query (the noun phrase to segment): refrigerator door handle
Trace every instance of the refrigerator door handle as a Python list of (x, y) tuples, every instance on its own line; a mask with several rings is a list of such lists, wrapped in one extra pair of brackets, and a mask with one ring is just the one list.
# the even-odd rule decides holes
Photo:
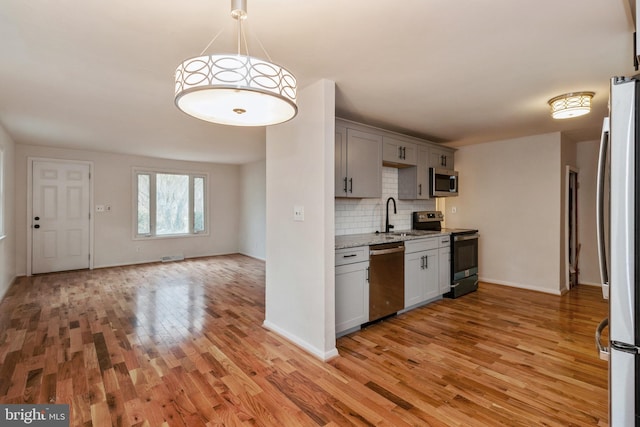
[(597, 241), (599, 265), (603, 296), (605, 299), (609, 299), (609, 282), (607, 261), (606, 257), (605, 224), (604, 212), (605, 206), (604, 194), (605, 190), (606, 159), (609, 145), (609, 134), (610, 128), (609, 117), (605, 117), (603, 123), (600, 145), (597, 174), (596, 205)]
[(609, 348), (602, 345), (601, 340), (601, 336), (604, 329), (608, 327), (609, 321), (610, 319), (606, 318), (601, 321), (596, 330), (595, 337), (596, 346), (598, 350), (599, 354), (599, 358), (602, 360), (609, 361)]

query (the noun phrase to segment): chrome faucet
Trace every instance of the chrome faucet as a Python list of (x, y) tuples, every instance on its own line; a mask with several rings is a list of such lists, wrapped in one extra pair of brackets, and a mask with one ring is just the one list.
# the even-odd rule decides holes
[(385, 233), (389, 233), (390, 229), (394, 229), (394, 226), (389, 224), (389, 201), (393, 201), (393, 204), (394, 214), (397, 214), (396, 203), (395, 199), (393, 197), (389, 197), (386, 202), (386, 216), (385, 229)]

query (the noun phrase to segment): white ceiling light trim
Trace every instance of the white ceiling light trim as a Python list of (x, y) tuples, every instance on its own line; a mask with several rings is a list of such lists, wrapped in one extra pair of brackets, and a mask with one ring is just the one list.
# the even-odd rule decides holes
[(216, 54), (193, 57), (182, 62), (177, 68), (175, 78), (175, 104), (182, 111), (201, 120), (227, 125), (242, 126), (261, 126), (277, 124), (290, 120), (297, 114), (297, 82), (293, 74), (283, 67), (265, 60), (241, 54), (240, 48), (243, 37), (241, 22), (247, 17), (246, 8), (246, 0), (231, 0), (232, 17), (238, 21), (238, 54)]
[(554, 119), (562, 119), (578, 117), (589, 113), (591, 108), (591, 101), (595, 93), (593, 92), (576, 92), (560, 95), (549, 100), (548, 103), (551, 108), (551, 114)]

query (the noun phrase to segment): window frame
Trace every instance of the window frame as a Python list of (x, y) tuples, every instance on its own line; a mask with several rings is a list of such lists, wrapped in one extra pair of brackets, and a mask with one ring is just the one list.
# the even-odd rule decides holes
[(4, 177), (6, 172), (5, 165), (4, 147), (0, 146), (0, 241), (6, 237), (5, 226), (5, 181)]
[[(132, 175), (132, 228), (133, 240), (165, 239), (191, 237), (204, 236), (209, 236), (209, 205), (208, 188), (209, 174), (201, 172), (190, 172), (182, 170), (140, 168), (134, 167)], [(189, 176), (188, 213), (188, 233), (165, 234), (157, 235), (156, 224), (157, 213), (156, 206), (157, 191), (156, 178), (158, 174), (178, 175)], [(138, 233), (138, 184), (140, 175), (149, 175), (149, 233)], [(203, 222), (204, 230), (194, 230), (195, 220), (195, 204), (194, 195), (196, 178), (203, 178)]]

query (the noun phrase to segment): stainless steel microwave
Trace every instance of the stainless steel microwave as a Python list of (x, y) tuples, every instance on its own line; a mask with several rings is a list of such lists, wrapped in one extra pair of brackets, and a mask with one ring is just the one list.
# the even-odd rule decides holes
[(434, 168), (430, 168), (429, 171), (429, 191), (430, 197), (449, 197), (458, 195), (458, 173), (457, 171)]

